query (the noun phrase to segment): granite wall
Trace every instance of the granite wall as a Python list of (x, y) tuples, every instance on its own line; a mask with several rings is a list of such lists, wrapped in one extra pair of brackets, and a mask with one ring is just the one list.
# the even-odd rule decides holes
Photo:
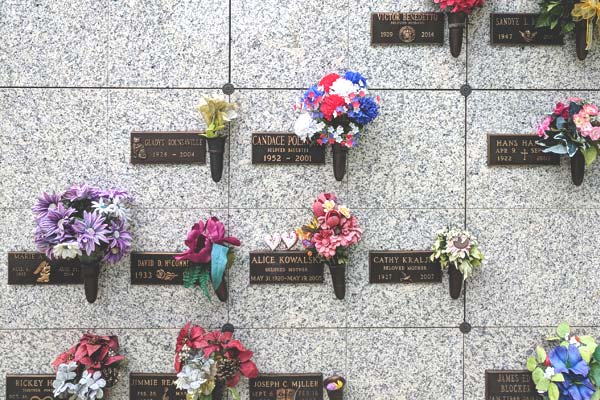
[[(433, 11), (431, 0), (252, 0), (81, 0), (77, 1), (5, 0), (0, 2), (0, 180), (0, 373), (51, 373), (50, 361), (85, 331), (119, 334), (133, 372), (171, 372), (176, 333), (187, 320), (215, 328), (230, 320), (264, 372), (340, 372), (348, 378), (348, 399), (483, 399), (485, 369), (523, 369), (527, 352), (565, 318), (581, 330), (600, 336), (597, 240), (600, 192), (600, 171), (594, 166), (581, 187), (572, 186), (566, 161), (559, 167), (487, 168), (486, 133), (533, 133), (534, 122), (558, 101), (572, 94), (599, 100), (600, 50), (593, 51), (584, 63), (576, 60), (572, 37), (564, 47), (492, 47), (489, 38), (489, 12), (537, 12), (535, 0), (490, 0), (488, 6), (472, 17), (463, 56), (453, 59), (447, 46), (370, 47), (369, 16), (372, 11)], [(175, 286), (152, 287), (130, 286), (129, 257), (102, 272), (99, 301), (87, 305), (80, 287), (7, 286), (7, 251), (34, 250), (30, 207), (39, 192), (85, 181), (97, 185), (127, 186), (137, 199), (132, 218), (135, 251), (182, 251), (183, 238), (193, 221), (217, 214), (244, 243), (230, 273), (231, 289), (229, 303), (209, 303), (196, 292)], [(290, 131), (294, 120), (291, 104), (307, 86), (336, 67), (357, 69), (369, 77), (372, 89), (384, 99), (382, 112), (351, 156), (345, 181), (334, 181), (329, 156), (327, 166), (252, 166), (250, 136), (254, 131)], [(328, 273), (324, 285), (248, 286), (248, 251), (263, 247), (263, 233), (291, 229), (306, 220), (312, 199), (321, 191), (334, 191), (356, 210), (366, 230), (363, 242), (352, 252), (346, 301), (335, 300)], [(447, 224), (465, 225), (478, 236), (487, 258), (484, 269), (469, 282), (465, 297), (453, 302), (447, 294), (447, 284), (409, 285), (368, 285), (368, 249), (428, 249), (437, 230)], [(129, 135), (132, 130), (193, 130), (205, 127), (195, 109), (202, 93), (219, 93), (227, 81), (237, 87), (231, 98), (241, 105), (241, 118), (231, 129), (223, 181), (214, 184), (207, 166), (132, 166), (129, 161)], [(127, 399), (126, 381), (113, 391), (111, 399)], [(475, 89), (467, 99), (458, 90), (467, 82)], [(474, 327), (465, 335), (457, 327), (465, 320)], [(4, 399), (3, 377), (0, 381), (0, 399)]]

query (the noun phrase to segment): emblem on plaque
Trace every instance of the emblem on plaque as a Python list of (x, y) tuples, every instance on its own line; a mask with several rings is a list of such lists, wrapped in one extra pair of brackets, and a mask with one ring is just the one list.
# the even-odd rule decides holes
[(407, 25), (408, 26), (403, 26), (400, 30), (400, 38), (402, 42), (406, 43), (410, 43), (414, 41), (416, 37), (416, 33), (415, 29), (411, 26)]
[(34, 275), (39, 275), (37, 279), (36, 280), (37, 283), (49, 283), (50, 279), (51, 270), (51, 266), (48, 262), (44, 260), (39, 265), (34, 272)]
[(132, 154), (133, 158), (138, 159), (145, 160), (147, 157), (146, 150), (144, 144), (141, 143), (141, 138), (137, 137), (133, 138), (132, 150), (133, 150)]
[(524, 30), (526, 31), (519, 31), (524, 41), (531, 44), (538, 34), (538, 32), (536, 31)]

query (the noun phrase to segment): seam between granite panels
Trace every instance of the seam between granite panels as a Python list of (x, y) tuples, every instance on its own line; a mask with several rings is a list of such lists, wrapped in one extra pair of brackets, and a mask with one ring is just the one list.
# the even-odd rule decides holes
[(112, 1), (108, 0), (107, 15), (108, 13), (107, 23), (108, 27), (107, 31), (106, 44), (106, 63), (105, 80), (105, 84), (109, 86), (110, 80), (110, 67), (111, 69), (110, 49), (112, 29)]
[(217, 90), (223, 88), (218, 86), (210, 87), (188, 87), (184, 86), (180, 87), (169, 87), (147, 86), (73, 86), (26, 86), (21, 85), (17, 86), (0, 86), (0, 90), (3, 89), (41, 89), (43, 90), (48, 89), (65, 90), (69, 89), (86, 90), (94, 90), (98, 89), (109, 90)]

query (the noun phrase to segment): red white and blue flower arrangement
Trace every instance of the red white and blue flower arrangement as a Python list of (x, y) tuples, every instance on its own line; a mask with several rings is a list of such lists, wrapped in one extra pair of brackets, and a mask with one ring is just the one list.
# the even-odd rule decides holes
[(332, 73), (324, 77), (316, 84), (309, 88), (294, 106), (294, 110), (300, 114), (293, 128), (297, 136), (302, 139), (318, 145), (332, 145), (334, 160), (334, 173), (337, 180), (342, 180), (345, 172), (346, 157), (347, 149), (356, 147), (362, 130), (379, 115), (380, 97), (370, 95), (367, 86), (367, 79), (357, 72), (347, 71), (342, 74)]
[(72, 186), (62, 193), (43, 193), (33, 208), (35, 224), (35, 242), (38, 249), (50, 259), (78, 259), (81, 264), (81, 272), (88, 302), (93, 303), (97, 297), (100, 262), (116, 263), (131, 250), (132, 237), (127, 228), (128, 205), (133, 198), (124, 190), (114, 188), (105, 190), (84, 184)]
[(570, 156), (573, 183), (578, 186), (582, 184), (585, 172), (585, 166), (590, 165), (596, 160), (598, 153), (598, 146), (600, 142), (600, 111), (596, 105), (578, 98), (570, 98), (567, 103), (559, 102), (552, 113), (547, 116), (537, 128), (537, 133), (540, 138), (537, 143), (544, 148), (544, 152)]
[(557, 328), (557, 336), (548, 338), (548, 341), (555, 343), (548, 354), (542, 346), (537, 346), (534, 356), (530, 356), (527, 361), (527, 369), (531, 372), (537, 391), (547, 400), (600, 400), (600, 348), (593, 337), (572, 335), (570, 326), (564, 321)]

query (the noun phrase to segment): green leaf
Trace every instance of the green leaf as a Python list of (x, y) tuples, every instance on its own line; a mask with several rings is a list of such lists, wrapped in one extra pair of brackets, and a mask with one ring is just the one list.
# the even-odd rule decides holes
[(591, 146), (586, 149), (582, 151), (585, 159), (586, 166), (590, 165), (596, 160), (598, 153), (597, 147), (594, 145)]
[(233, 400), (241, 400), (240, 394), (239, 393), (236, 388), (229, 387), (229, 391), (231, 395)]
[(527, 360), (527, 369), (531, 372), (533, 372), (537, 367), (537, 363), (534, 357), (533, 356), (529, 356)]
[(592, 336), (586, 335), (582, 336), (578, 336), (579, 341), (584, 344), (589, 346), (590, 345), (596, 345), (595, 339)]
[(538, 346), (537, 348), (536, 346), (536, 358), (538, 363), (544, 363), (544, 362), (546, 359), (546, 353), (544, 349), (542, 347)]
[(551, 384), (556, 386), (556, 385), (552, 383), (546, 378), (542, 376), (542, 377), (536, 384), (536, 389), (539, 391), (546, 392), (548, 391)]
[(213, 301), (211, 299), (210, 293), (208, 289), (208, 284), (210, 276), (209, 277), (209, 272), (205, 269), (203, 269), (200, 274), (199, 277), (199, 281), (200, 287), (202, 291), (205, 296), (209, 301), (209, 302)]
[(591, 367), (590, 372), (590, 376), (595, 385), (598, 386), (600, 383), (600, 365), (596, 364), (593, 364)]
[(543, 370), (539, 367), (533, 371), (532, 376), (534, 383), (539, 384), (540, 381), (544, 379), (544, 374)]
[(236, 257), (235, 252), (231, 247), (227, 255), (227, 269), (228, 269), (232, 266), (235, 261)]
[(580, 346), (579, 349), (579, 351), (583, 359), (589, 364), (591, 360), (592, 354), (592, 352), (590, 348), (588, 347)]
[(595, 392), (592, 396), (590, 400), (600, 400), (600, 390), (599, 390)]
[(223, 279), (224, 273), (226, 269), (228, 261), (228, 256), (229, 248), (225, 246), (219, 244), (213, 243), (211, 254), (211, 277), (214, 289), (217, 289), (221, 284)]
[(563, 322), (558, 326), (557, 331), (558, 336), (562, 339), (567, 335), (570, 333), (570, 327), (567, 322)]
[(593, 355), (595, 360), (599, 362), (600, 362), (600, 346), (598, 346), (595, 350), (594, 355)]
[(186, 288), (194, 287), (199, 280), (200, 273), (201, 271), (201, 267), (197, 265), (193, 265), (186, 268), (183, 274), (183, 283)]
[(550, 400), (558, 400), (559, 398), (559, 391), (558, 386), (554, 383), (550, 383), (550, 384), (548, 388), (548, 396)]
[(564, 382), (564, 377), (562, 373), (557, 373), (559, 374), (555, 374), (551, 377), (551, 381), (554, 382)]

